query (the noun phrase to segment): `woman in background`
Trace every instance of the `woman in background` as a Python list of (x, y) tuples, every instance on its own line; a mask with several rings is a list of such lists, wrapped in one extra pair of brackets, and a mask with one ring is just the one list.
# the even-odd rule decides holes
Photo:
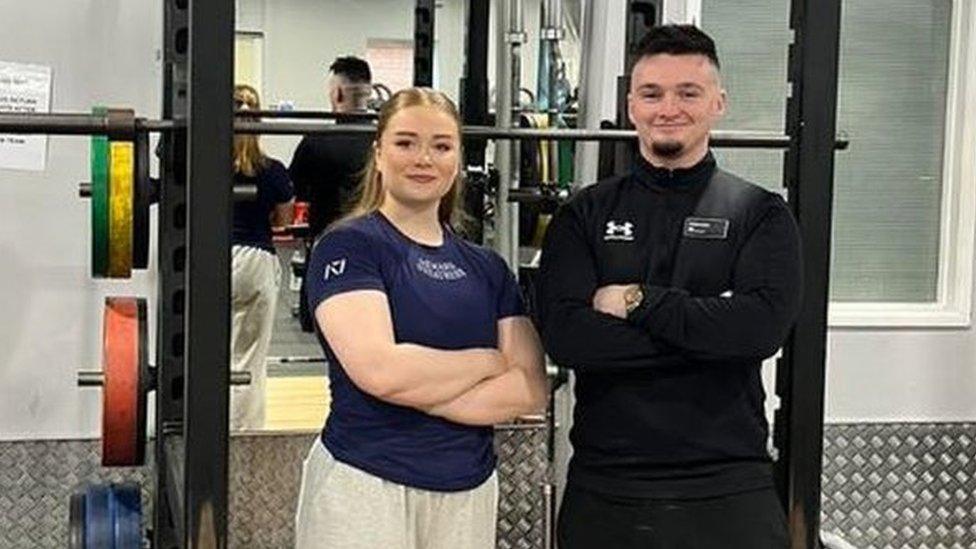
[[(265, 414), (266, 358), (271, 340), (275, 310), (281, 277), (281, 269), (272, 241), (272, 226), (283, 226), (291, 223), (294, 207), (292, 184), (282, 163), (263, 154), (256, 135), (234, 135), (234, 185), (256, 185), (257, 195), (254, 201), (235, 201), (233, 215), (231, 301), (232, 322), (231, 339), (231, 369), (237, 371), (248, 371), (251, 375), (251, 385), (232, 388), (231, 398), (230, 425), (232, 430), (255, 430), (263, 427)], [(251, 86), (239, 85), (234, 88), (235, 110), (260, 110), (259, 95)]]

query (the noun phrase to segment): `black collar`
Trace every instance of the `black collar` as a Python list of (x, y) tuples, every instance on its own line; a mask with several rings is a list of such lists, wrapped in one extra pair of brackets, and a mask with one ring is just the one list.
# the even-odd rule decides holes
[(694, 165), (688, 168), (671, 169), (654, 166), (642, 156), (638, 154), (634, 164), (634, 173), (638, 181), (653, 188), (666, 189), (694, 189), (704, 185), (709, 181), (716, 168), (716, 161), (709, 150), (703, 159)]

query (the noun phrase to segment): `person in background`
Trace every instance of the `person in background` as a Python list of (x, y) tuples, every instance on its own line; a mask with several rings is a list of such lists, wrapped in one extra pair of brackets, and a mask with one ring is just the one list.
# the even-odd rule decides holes
[[(313, 241), (329, 225), (341, 217), (355, 194), (373, 137), (369, 135), (305, 135), (294, 152), (289, 169), (290, 176), (295, 186), (297, 201), (309, 203), (308, 213), (309, 235), (305, 240), (305, 255), (306, 261)], [(332, 111), (339, 114), (336, 124), (364, 123), (362, 118), (354, 115), (367, 113), (367, 103), (372, 93), (370, 68), (367, 62), (354, 56), (338, 57), (330, 66), (327, 84), (327, 92)], [(304, 331), (314, 332), (314, 322), (306, 300), (307, 287), (303, 276), (299, 299), (299, 321)]]
[[(306, 135), (301, 140), (293, 155), (288, 174), (294, 183), (297, 200), (309, 202), (309, 223), (312, 240), (330, 224), (343, 215), (343, 210), (355, 194), (372, 140), (371, 135)], [(372, 92), (370, 67), (364, 60), (351, 56), (337, 58), (329, 67), (327, 91), (332, 110), (340, 115), (335, 121), (339, 124), (364, 122), (354, 115), (366, 113), (368, 100)]]
[[(282, 163), (263, 153), (257, 135), (234, 135), (234, 185), (256, 185), (257, 195), (254, 201), (235, 201), (233, 210), (231, 294), (231, 370), (251, 372), (251, 383), (247, 386), (236, 386), (231, 390), (230, 429), (259, 429), (263, 427), (265, 415), (266, 358), (270, 344), (281, 275), (281, 269), (272, 241), (272, 226), (285, 226), (291, 222), (294, 208), (293, 189), (286, 170)], [(233, 91), (236, 110), (260, 110), (258, 92), (251, 86), (237, 85)]]

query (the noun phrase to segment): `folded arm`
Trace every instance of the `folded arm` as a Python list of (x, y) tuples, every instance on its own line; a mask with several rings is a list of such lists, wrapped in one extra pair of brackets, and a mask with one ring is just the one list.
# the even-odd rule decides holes
[(672, 351), (649, 336), (646, 330), (619, 318), (594, 309), (593, 298), (598, 288), (596, 261), (579, 218), (570, 207), (564, 206), (556, 215), (547, 230), (540, 267), (537, 304), (542, 341), (550, 357), (561, 366), (594, 372), (608, 370), (652, 368), (672, 363), (678, 358)]
[(654, 286), (644, 286), (644, 304), (630, 315), (629, 319), (650, 334), (687, 353), (699, 353), (709, 356), (729, 359), (744, 358), (763, 358), (773, 355), (782, 344), (799, 310), (801, 293), (802, 261), (797, 227), (789, 211), (780, 198), (776, 198), (742, 248), (735, 264), (731, 292), (725, 296), (693, 296), (683, 289)]
[(442, 350), (409, 343), (396, 343), (386, 293), (376, 290), (356, 290), (334, 295), (326, 299), (316, 308), (315, 315), (322, 332), (346, 373), (358, 388), (382, 400), (400, 405), (424, 409), (455, 399), (485, 379), (502, 374), (507, 370), (506, 360), (498, 349)]
[(481, 382), (451, 401), (428, 409), (428, 413), (459, 423), (474, 425), (491, 425), (508, 421), (522, 415), (541, 413), (546, 405), (548, 391), (545, 374), (544, 359), (539, 338), (530, 320), (523, 316), (514, 316), (498, 320), (499, 350), (509, 366), (504, 373)]

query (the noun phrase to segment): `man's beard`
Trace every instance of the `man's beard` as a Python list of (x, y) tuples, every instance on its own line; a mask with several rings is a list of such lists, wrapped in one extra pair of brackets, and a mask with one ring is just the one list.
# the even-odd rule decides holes
[(675, 141), (666, 141), (662, 142), (652, 142), (652, 150), (655, 155), (664, 158), (674, 158), (680, 155), (680, 153), (684, 150), (684, 146), (681, 142)]

